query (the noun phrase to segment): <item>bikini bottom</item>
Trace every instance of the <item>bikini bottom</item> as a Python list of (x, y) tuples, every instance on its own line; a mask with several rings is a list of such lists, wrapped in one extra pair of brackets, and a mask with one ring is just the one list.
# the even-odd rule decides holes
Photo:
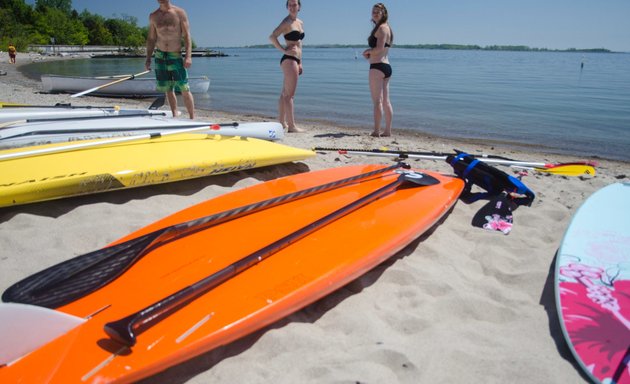
[(282, 64), (282, 62), (288, 59), (288, 60), (292, 60), (296, 62), (297, 62), (298, 66), (301, 62), (301, 60), (293, 56), (290, 56), (285, 54), (281, 59), (280, 64)]
[(375, 69), (380, 71), (385, 75), (384, 78), (388, 78), (391, 77), (392, 73), (392, 68), (390, 64), (384, 63), (373, 63), (371, 64), (370, 65), (370, 69)]

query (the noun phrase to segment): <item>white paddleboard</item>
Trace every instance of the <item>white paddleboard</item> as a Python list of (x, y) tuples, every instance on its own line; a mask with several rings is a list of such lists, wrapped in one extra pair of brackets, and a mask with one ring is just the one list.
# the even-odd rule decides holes
[(23, 122), (30, 119), (57, 119), (100, 116), (112, 116), (140, 114), (145, 113), (167, 115), (171, 115), (170, 111), (139, 109), (100, 108), (96, 107), (92, 108), (68, 107), (32, 107), (4, 107), (0, 109), (0, 123), (6, 124), (12, 122)]
[(177, 119), (161, 116), (117, 116), (119, 117), (39, 122), (16, 124), (0, 130), (0, 149), (6, 149), (47, 144), (116, 137), (131, 136), (160, 132), (185, 129), (207, 125), (209, 129), (198, 132), (204, 134), (220, 134), (226, 136), (241, 136), (273, 141), (283, 139), (284, 133), (281, 124), (273, 122), (261, 122), (225, 124), (218, 125), (210, 121), (182, 119)]
[(576, 360), (587, 375), (596, 383), (611, 383), (626, 384), (630, 382), (630, 183), (616, 183), (601, 189), (588, 198), (575, 214), (566, 232), (557, 256), (555, 279), (556, 301), (561, 327), (568, 345)]

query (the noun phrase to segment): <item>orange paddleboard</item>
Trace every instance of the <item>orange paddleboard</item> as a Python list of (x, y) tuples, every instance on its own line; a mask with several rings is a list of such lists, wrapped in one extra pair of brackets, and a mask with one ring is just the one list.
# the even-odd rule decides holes
[[(402, 180), (398, 172), (378, 165), (344, 167), (295, 175), (263, 183), (218, 197), (184, 210), (120, 239), (113, 246), (163, 228), (362, 174), (373, 173), (371, 177), (299, 198), (291, 198), (282, 204), (266, 207), (211, 227), (170, 238), (151, 249), (111, 282), (86, 295), (50, 311), (56, 313), (61, 312), (85, 319), (58, 337), (0, 368), (0, 382), (102, 383), (135, 381), (152, 375), (200, 354), (235, 340), (276, 321), (343, 286), (393, 255), (434, 225), (454, 204), (463, 188), (462, 180), (422, 170), (423, 177), (437, 179), (437, 185), (419, 185)], [(193, 295), (166, 312), (157, 311), (142, 325), (133, 327), (136, 337), (135, 344), (124, 344), (105, 331), (105, 326), (144, 309), (181, 290), (235, 265), (244, 260), (249, 264), (212, 288)], [(279, 240), (283, 245), (270, 254), (258, 257), (256, 252)], [(322, 223), (321, 219), (332, 214), (334, 220)], [(308, 232), (299, 238), (292, 237), (306, 228)], [(245, 260), (252, 254), (256, 260)]]

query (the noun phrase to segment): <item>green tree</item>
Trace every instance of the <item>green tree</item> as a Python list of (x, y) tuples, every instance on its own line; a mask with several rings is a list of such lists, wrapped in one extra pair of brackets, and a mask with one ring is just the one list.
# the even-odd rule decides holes
[(105, 25), (112, 34), (114, 44), (124, 47), (131, 48), (136, 48), (144, 45), (146, 40), (146, 35), (143, 35), (142, 29), (137, 26), (137, 18), (123, 15), (123, 19), (109, 19), (105, 21)]
[(0, 10), (5, 10), (10, 12), (14, 20), (19, 23), (24, 24), (31, 24), (33, 20), (33, 11), (32, 7), (26, 4), (24, 0), (0, 0)]
[[(35, 23), (35, 27), (40, 37), (39, 43), (48, 44), (51, 38), (55, 38), (56, 44), (83, 45), (88, 44), (88, 31), (79, 18), (75, 19), (70, 17), (60, 9), (52, 8), (44, 8), (43, 11), (38, 12)], [(49, 40), (42, 42), (41, 38)]]
[(32, 25), (34, 18), (34, 13), (32, 7), (26, 4), (24, 0), (0, 0), (0, 49), (5, 49), (9, 43), (13, 43), (18, 50), (24, 50), (30, 44), (31, 36), (34, 32)]
[(27, 4), (25, 0), (0, 0), (0, 50), (10, 42), (14, 43), (19, 50), (25, 50), (29, 44), (50, 44), (51, 38), (55, 38), (56, 44), (83, 45), (116, 45), (134, 49), (145, 45), (148, 29), (138, 27), (136, 18), (125, 15), (107, 20), (101, 16), (90, 13), (86, 10), (80, 13), (73, 9), (71, 0), (36, 0), (34, 6)]
[(40, 12), (46, 8), (50, 8), (57, 9), (68, 15), (72, 12), (73, 8), (72, 7), (72, 0), (37, 0), (35, 5), (35, 9)]
[(102, 16), (90, 13), (85, 9), (79, 16), (83, 24), (87, 28), (88, 34), (88, 45), (114, 45), (114, 40), (112, 34), (106, 26), (106, 20)]

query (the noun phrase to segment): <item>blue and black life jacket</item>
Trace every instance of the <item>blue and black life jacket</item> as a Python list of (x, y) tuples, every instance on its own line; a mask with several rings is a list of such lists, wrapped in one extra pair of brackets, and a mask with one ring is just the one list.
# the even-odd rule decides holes
[[(449, 155), (445, 161), (453, 167), (455, 173), (466, 182), (466, 187), (462, 196), (470, 202), (486, 197), (498, 195), (504, 192), (511, 196), (512, 201), (518, 205), (523, 205), (530, 206), (535, 198), (535, 194), (518, 179), (465, 153), (459, 153), (455, 155)], [(486, 193), (471, 193), (471, 189), (474, 184), (486, 191)]]

